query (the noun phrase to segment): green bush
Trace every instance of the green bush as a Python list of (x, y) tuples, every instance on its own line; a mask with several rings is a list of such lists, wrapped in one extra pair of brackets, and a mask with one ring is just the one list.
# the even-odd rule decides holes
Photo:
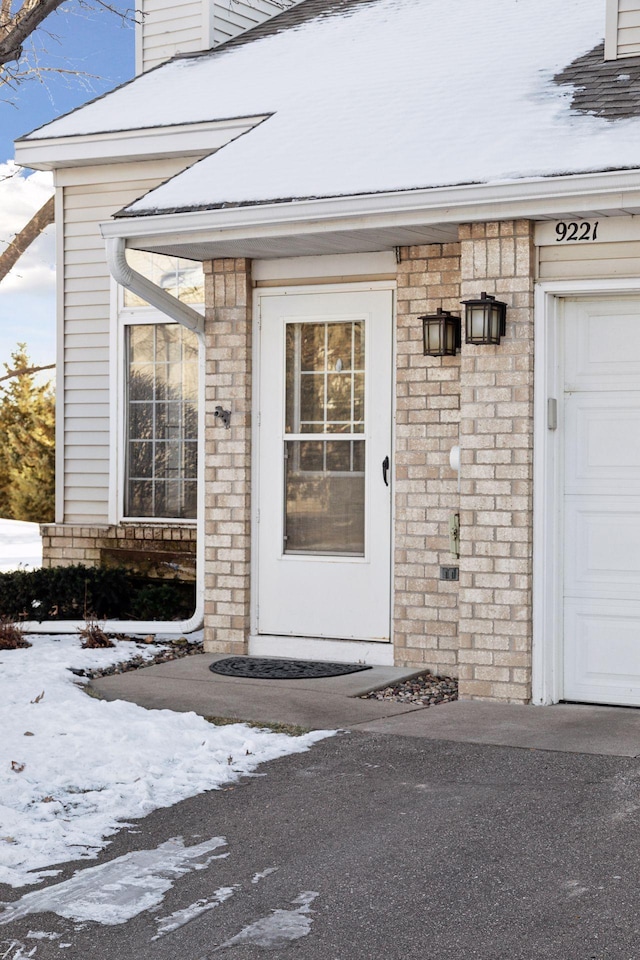
[(16, 373), (33, 367), (24, 344), (19, 344), (11, 356), (11, 363), (2, 364), (10, 377), (3, 377), (4, 382), (0, 383), (0, 487), (0, 517), (26, 521), (49, 522), (54, 519), (55, 470), (55, 396), (49, 384), (38, 385), (32, 373)]
[(67, 620), (71, 619), (170, 620), (186, 619), (193, 614), (195, 606), (195, 584), (177, 580), (159, 580), (136, 577), (123, 568), (106, 569), (75, 565), (67, 567), (43, 568), (31, 571), (19, 570), (0, 574), (0, 618), (15, 620)]

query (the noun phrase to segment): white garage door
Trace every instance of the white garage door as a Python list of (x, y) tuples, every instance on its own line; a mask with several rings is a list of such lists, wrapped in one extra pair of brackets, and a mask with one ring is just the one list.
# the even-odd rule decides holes
[(640, 705), (640, 298), (567, 300), (565, 304), (564, 361), (564, 695), (565, 699), (600, 703)]

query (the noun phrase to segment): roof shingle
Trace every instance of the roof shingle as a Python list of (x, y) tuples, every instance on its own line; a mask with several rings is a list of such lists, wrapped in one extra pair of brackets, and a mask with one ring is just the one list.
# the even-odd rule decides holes
[(576, 59), (553, 78), (558, 85), (573, 85), (572, 108), (577, 114), (589, 114), (613, 121), (640, 117), (640, 57), (609, 61), (604, 61), (604, 43), (599, 43), (592, 50)]

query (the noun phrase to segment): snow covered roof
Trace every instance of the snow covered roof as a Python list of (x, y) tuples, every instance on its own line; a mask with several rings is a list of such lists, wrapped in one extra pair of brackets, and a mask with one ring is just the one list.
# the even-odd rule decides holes
[[(34, 132), (27, 139), (97, 133), (115, 129), (123, 116), (129, 129), (266, 114), (257, 126), (123, 210), (126, 216), (308, 198), (343, 196), (640, 167), (640, 71), (633, 60), (604, 65), (600, 48), (605, 27), (603, 0), (372, 0), (307, 0), (214, 51), (174, 59), (91, 104)], [(618, 89), (626, 108), (615, 108)]]

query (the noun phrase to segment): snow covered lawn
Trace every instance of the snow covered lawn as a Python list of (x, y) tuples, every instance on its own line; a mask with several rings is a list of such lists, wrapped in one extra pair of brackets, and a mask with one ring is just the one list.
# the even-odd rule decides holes
[(38, 523), (30, 523), (0, 518), (0, 572), (7, 572), (22, 567), (27, 567), (31, 569), (42, 566), (42, 542)]
[[(315, 732), (298, 738), (254, 729), (241, 724), (215, 727), (193, 713), (143, 709), (131, 703), (101, 701), (85, 694), (69, 668), (94, 668), (125, 660), (142, 649), (129, 641), (119, 641), (114, 649), (82, 650), (78, 636), (29, 636), (32, 648), (0, 652), (0, 728), (3, 732), (0, 749), (0, 881), (16, 887), (37, 883), (58, 873), (54, 865), (77, 858), (93, 859), (108, 842), (108, 838), (133, 819), (251, 773), (262, 762), (306, 750), (329, 732)], [(151, 656), (159, 650), (156, 645), (143, 645), (142, 652)]]

